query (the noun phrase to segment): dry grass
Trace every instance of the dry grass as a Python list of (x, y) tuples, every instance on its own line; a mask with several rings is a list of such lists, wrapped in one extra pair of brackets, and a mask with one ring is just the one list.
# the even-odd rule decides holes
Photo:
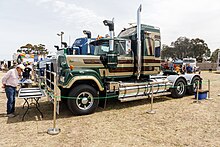
[[(44, 115), (42, 119), (39, 114), (33, 107), (26, 116), (24, 121), (21, 121), (23, 112), (26, 111), (22, 108), (23, 100), (17, 100), (16, 105), (16, 111), (20, 114), (14, 118), (9, 118), (5, 117), (6, 101), (5, 93), (0, 93), (0, 129), (1, 133), (0, 138), (0, 146), (150, 146), (190, 146), (194, 147), (209, 146), (220, 146), (220, 97), (217, 96), (220, 91), (219, 87), (220, 79), (220, 74), (202, 72), (202, 76), (204, 80), (203, 85), (204, 89), (207, 89), (207, 79), (211, 79), (211, 96), (214, 100), (204, 100), (199, 104), (193, 103), (194, 100), (192, 95), (181, 99), (173, 99), (166, 97), (162, 97), (156, 98), (153, 107), (157, 114), (147, 114), (146, 111), (150, 109), (150, 100), (148, 99), (137, 101), (122, 103), (115, 101), (110, 101), (107, 105), (107, 109), (98, 108), (97, 112), (93, 114), (85, 116), (73, 116), (68, 110), (65, 105), (62, 104), (60, 110), (61, 110), (60, 115), (57, 116), (57, 127), (61, 129), (61, 131), (58, 135), (52, 136), (47, 134), (47, 129), (53, 127), (53, 106), (44, 97), (40, 101), (40, 108)], [(4, 73), (0, 71), (0, 79)]]

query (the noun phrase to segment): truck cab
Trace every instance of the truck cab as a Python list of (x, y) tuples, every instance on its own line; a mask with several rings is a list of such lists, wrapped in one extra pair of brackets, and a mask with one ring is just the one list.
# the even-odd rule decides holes
[[(72, 49), (74, 53), (74, 54), (79, 55), (83, 55), (87, 54), (88, 48), (88, 38), (77, 38), (74, 42), (71, 48), (72, 48)], [(94, 54), (94, 47), (90, 46), (91, 50), (91, 54)], [(95, 38), (91, 38), (91, 41), (95, 40)]]

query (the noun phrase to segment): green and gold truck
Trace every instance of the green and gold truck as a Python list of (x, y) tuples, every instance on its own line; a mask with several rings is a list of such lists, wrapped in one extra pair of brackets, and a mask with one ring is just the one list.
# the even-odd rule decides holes
[(140, 23), (140, 19), (141, 5), (137, 12), (138, 19), (137, 20), (137, 25), (122, 30), (117, 37), (114, 34), (114, 22), (107, 20), (103, 21), (104, 25), (109, 26), (110, 37), (100, 38), (90, 43), (94, 48), (94, 53), (89, 52), (87, 55), (70, 55), (62, 54), (58, 55), (56, 62), (47, 64), (46, 73), (46, 86), (48, 93), (55, 93), (53, 94), (49, 94), (50, 99), (56, 98), (59, 100), (66, 99), (68, 108), (73, 114), (82, 115), (93, 113), (99, 105), (101, 103), (105, 103), (108, 98), (115, 98), (121, 101), (127, 101), (146, 98), (151, 94), (158, 95), (166, 95), (168, 94), (175, 98), (180, 98), (188, 94), (193, 94), (198, 84), (196, 83), (201, 80), (200, 76), (196, 74), (172, 75), (161, 75), (160, 64), (161, 58), (161, 40), (160, 29), (156, 27), (143, 24)]

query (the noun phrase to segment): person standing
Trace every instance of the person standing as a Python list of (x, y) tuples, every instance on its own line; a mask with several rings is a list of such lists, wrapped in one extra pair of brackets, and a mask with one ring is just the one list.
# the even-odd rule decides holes
[(26, 65), (25, 63), (25, 68), (23, 74), (23, 78), (28, 79), (30, 79), (31, 76), (30, 73), (32, 69), (28, 66), (28, 62)]
[(1, 70), (4, 71), (4, 63), (2, 63), (1, 66)]
[(173, 62), (171, 61), (168, 62), (169, 69), (173, 72), (174, 68)]
[(187, 64), (186, 71), (188, 73), (193, 73), (193, 70), (191, 65), (189, 64)]
[(20, 64), (16, 66), (16, 68), (10, 70), (3, 76), (2, 80), (2, 84), (3, 84), (2, 88), (5, 88), (5, 91), (7, 99), (7, 116), (10, 117), (15, 117), (15, 112), (14, 114), (15, 108), (15, 99), (16, 91), (16, 87), (18, 84), (20, 76), (21, 76), (24, 69), (25, 68), (23, 64)]
[(186, 65), (182, 65), (181, 73), (184, 74), (186, 73)]
[(9, 70), (15, 68), (16, 66), (16, 62), (13, 62), (13, 65), (9, 67)]
[(176, 73), (178, 73), (179, 75), (180, 71), (180, 66), (178, 64), (175, 69)]

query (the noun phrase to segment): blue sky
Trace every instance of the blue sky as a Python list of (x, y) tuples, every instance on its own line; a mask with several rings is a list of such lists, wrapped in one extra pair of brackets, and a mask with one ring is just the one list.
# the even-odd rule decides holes
[(64, 32), (64, 40), (68, 43), (72, 44), (76, 38), (85, 36), (81, 32), (86, 29), (91, 31), (93, 37), (100, 35), (104, 35), (108, 33), (108, 29), (103, 25), (102, 21), (105, 19), (112, 19), (114, 16), (115, 24), (115, 34), (118, 34), (122, 28), (129, 26), (128, 23), (136, 23), (136, 11), (140, 4), (142, 4), (142, 23), (161, 27), (162, 44), (170, 45), (171, 42), (176, 40), (179, 36), (185, 36), (191, 39), (198, 37), (205, 40), (212, 52), (213, 51), (220, 47), (220, 42), (219, 38), (220, 30), (219, 28), (220, 24), (220, 1), (216, 0), (135, 0), (110, 0), (112, 1), (106, 0), (0, 0), (0, 60), (5, 59), (11, 59), (13, 54), (19, 47), (28, 43), (35, 44), (45, 44), (49, 51), (55, 52), (54, 45), (60, 45), (60, 37), (55, 34), (62, 32)]

